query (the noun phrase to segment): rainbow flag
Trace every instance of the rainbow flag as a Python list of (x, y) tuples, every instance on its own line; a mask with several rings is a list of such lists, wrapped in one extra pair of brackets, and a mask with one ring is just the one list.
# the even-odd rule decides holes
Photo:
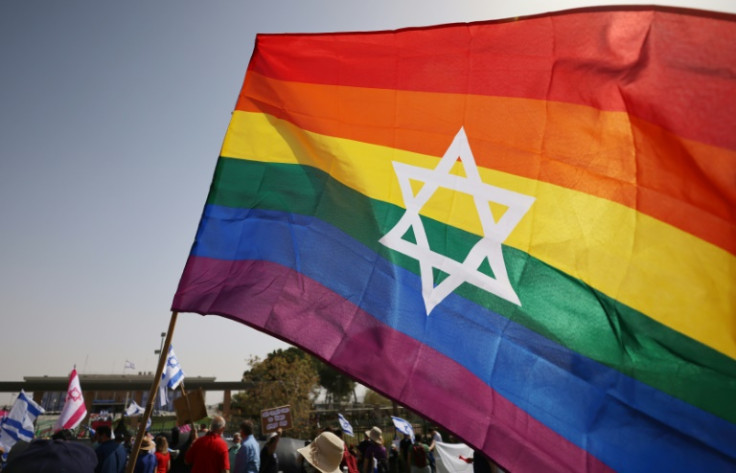
[(173, 303), (173, 310), (225, 316), (300, 346), (363, 383), (440, 424), (511, 471), (733, 471), (736, 467), (736, 45), (736, 20), (733, 16), (652, 7), (574, 11), (513, 20), (361, 33), (260, 35), (224, 143), (195, 241)]

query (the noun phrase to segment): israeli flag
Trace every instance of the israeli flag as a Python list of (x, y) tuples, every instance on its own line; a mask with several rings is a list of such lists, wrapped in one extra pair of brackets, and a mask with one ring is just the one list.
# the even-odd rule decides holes
[(34, 424), (38, 416), (46, 411), (37, 404), (22, 390), (19, 395), (9, 413), (3, 420), (0, 426), (0, 444), (7, 453), (12, 446), (20, 440), (27, 442), (32, 442), (34, 435)]
[(400, 433), (410, 436), (413, 443), (415, 438), (412, 425), (407, 421), (401, 418), (392, 416), (392, 420), (395, 427)]
[(184, 374), (174, 352), (172, 344), (170, 345), (164, 369), (162, 375), (160, 389), (160, 402), (162, 407), (168, 404), (167, 387), (173, 390), (177, 388), (184, 380)]
[(144, 409), (134, 401), (131, 401), (131, 402), (125, 412), (125, 415), (131, 417), (129, 416), (134, 416), (142, 414), (144, 411)]
[(170, 346), (164, 370), (162, 374), (162, 384), (164, 384), (174, 391), (184, 379), (184, 374), (176, 357), (172, 346)]
[(342, 430), (345, 434), (350, 436), (354, 436), (354, 434), (352, 426), (342, 414), (338, 413), (338, 420)]

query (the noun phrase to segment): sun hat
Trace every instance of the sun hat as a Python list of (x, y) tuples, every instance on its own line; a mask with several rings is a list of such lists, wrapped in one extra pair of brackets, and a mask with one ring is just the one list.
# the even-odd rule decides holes
[(151, 451), (155, 449), (155, 444), (148, 438), (144, 438), (142, 441), (140, 448), (142, 450)]
[(382, 433), (381, 429), (375, 426), (374, 427), (373, 426), (369, 432), (368, 430), (368, 435), (371, 440), (375, 442), (381, 443), (382, 441)]
[(297, 450), (308, 462), (323, 473), (340, 473), (340, 464), (342, 460), (344, 451), (344, 442), (331, 432), (323, 432), (308, 445)]

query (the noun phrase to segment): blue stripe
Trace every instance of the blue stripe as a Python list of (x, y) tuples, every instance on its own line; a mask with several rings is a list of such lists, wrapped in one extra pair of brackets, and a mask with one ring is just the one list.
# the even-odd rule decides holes
[(28, 413), (32, 416), (34, 420), (41, 414), (45, 411), (39, 406), (22, 391), (17, 398), (26, 403), (26, 409)]
[(736, 426), (722, 419), (572, 351), (506, 318), (455, 295), (449, 296), (426, 317), (418, 275), (393, 265), (334, 227), (312, 217), (253, 209), (237, 209), (208, 205), (205, 210), (192, 254), (221, 260), (264, 260), (287, 266), (324, 285), (388, 325), (418, 340), (458, 362), (516, 405), (575, 445), (586, 450), (614, 469), (624, 471), (732, 471), (736, 462)]
[(9, 419), (3, 426), (3, 430), (9, 435), (18, 441), (19, 436), (22, 439), (29, 441), (33, 439), (34, 435), (34, 431), (25, 429), (22, 424), (18, 421), (14, 419)]
[(168, 387), (172, 389), (175, 389), (179, 382), (183, 377), (183, 372), (179, 369), (168, 382)]

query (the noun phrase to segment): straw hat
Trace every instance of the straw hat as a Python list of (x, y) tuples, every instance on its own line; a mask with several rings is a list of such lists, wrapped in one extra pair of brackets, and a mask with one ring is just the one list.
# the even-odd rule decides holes
[(372, 430), (366, 432), (367, 436), (373, 441), (378, 443), (382, 443), (382, 433), (381, 429), (375, 426), (370, 429)]
[(154, 450), (155, 448), (155, 444), (148, 438), (144, 438), (142, 441), (140, 448), (141, 450), (150, 451)]
[(308, 462), (323, 473), (340, 473), (340, 464), (343, 458), (344, 446), (344, 442), (331, 432), (323, 432), (312, 442), (308, 445), (297, 450)]

